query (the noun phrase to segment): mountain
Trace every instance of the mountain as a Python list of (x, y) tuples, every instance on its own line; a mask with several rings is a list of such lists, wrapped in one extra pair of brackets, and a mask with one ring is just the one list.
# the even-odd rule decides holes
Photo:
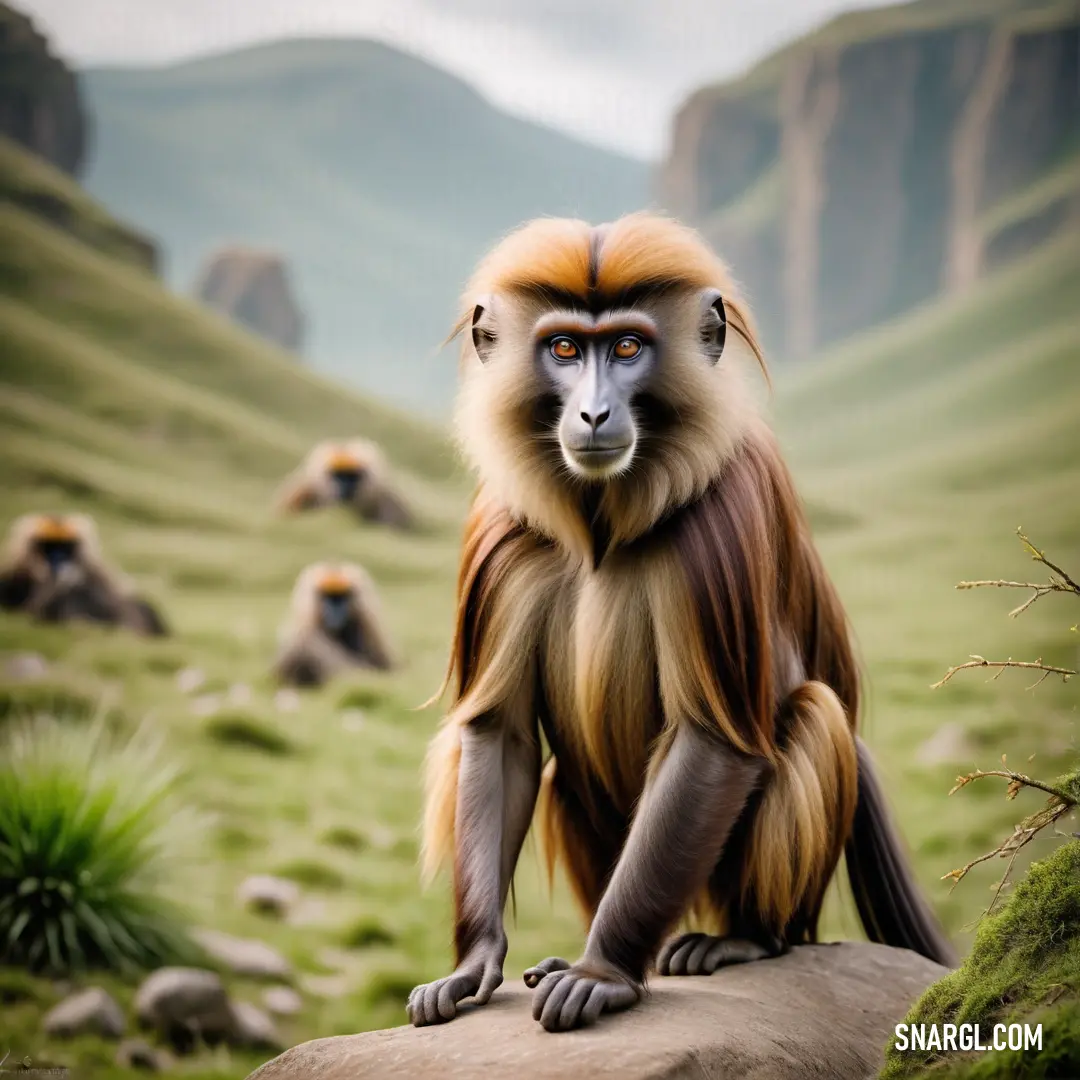
[(435, 355), (455, 317), (456, 300), (475, 260), (494, 240), (524, 219), (541, 214), (568, 214), (604, 220), (640, 206), (647, 198), (647, 166), (501, 113), (461, 81), (419, 60), (372, 41), (298, 40), (262, 46), (165, 68), (83, 71), (82, 83), (97, 135), (85, 179), (87, 189), (118, 215), (159, 238), (165, 251), (167, 280), (177, 290), (190, 291), (203, 261), (215, 248), (233, 243), (273, 249), (285, 258), (310, 329), (305, 351), (317, 367), (400, 403), (442, 412), (448, 407), (456, 366), (452, 358)]
[(658, 180), (664, 203), (699, 225), (732, 263), (755, 302), (770, 352), (794, 360), (938, 295), (963, 293), (981, 276), (1064, 231), (1080, 234), (1080, 8), (1071, 0), (921, 0), (908, 4), (844, 15), (767, 59), (734, 82), (704, 88), (687, 101), (675, 119), (671, 151)]

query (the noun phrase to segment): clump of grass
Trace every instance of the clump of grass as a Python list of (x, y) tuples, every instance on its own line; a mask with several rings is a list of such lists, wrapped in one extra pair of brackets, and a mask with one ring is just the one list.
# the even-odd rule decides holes
[(278, 875), (310, 888), (332, 891), (342, 889), (345, 884), (345, 877), (335, 868), (313, 860), (296, 860), (276, 869)]
[(204, 730), (207, 736), (220, 744), (254, 750), (273, 756), (287, 756), (295, 752), (295, 744), (278, 730), (248, 714), (238, 713), (217, 713), (206, 724)]
[(342, 944), (349, 949), (362, 949), (394, 944), (397, 938), (377, 917), (365, 916), (357, 920), (345, 930), (342, 936)]
[(101, 723), (72, 728), (45, 716), (13, 725), (0, 744), (0, 962), (58, 974), (93, 966), (122, 971), (147, 968), (195, 956), (184, 913), (171, 899), (169, 885), (183, 839), (181, 830), (193, 823), (176, 797), (177, 771), (159, 761), (158, 747), (147, 738), (145, 727), (123, 744)]
[(337, 707), (339, 711), (353, 710), (368, 711), (374, 710), (385, 704), (387, 697), (386, 691), (380, 688), (369, 686), (354, 686), (343, 692), (338, 698)]
[(349, 826), (340, 825), (329, 828), (322, 834), (321, 839), (324, 844), (347, 851), (358, 852), (364, 850), (370, 846), (367, 837)]

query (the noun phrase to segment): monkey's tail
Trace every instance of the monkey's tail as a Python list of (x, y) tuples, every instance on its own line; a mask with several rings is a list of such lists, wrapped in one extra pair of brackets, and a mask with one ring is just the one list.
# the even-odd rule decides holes
[(860, 918), (869, 939), (874, 942), (910, 949), (946, 966), (956, 966), (956, 957), (944, 931), (914, 879), (902, 841), (892, 824), (887, 803), (868, 749), (860, 739), (855, 738), (858, 766), (858, 797), (852, 829), (846, 847), (847, 870)]

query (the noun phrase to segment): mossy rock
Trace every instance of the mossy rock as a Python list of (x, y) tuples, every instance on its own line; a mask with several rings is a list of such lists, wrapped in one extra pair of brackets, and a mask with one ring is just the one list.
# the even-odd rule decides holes
[(982, 1042), (989, 1042), (994, 1023), (1043, 1024), (1042, 1050), (992, 1051), (978, 1055), (929, 1051), (898, 1051), (890, 1044), (880, 1080), (999, 1080), (1008, 1076), (1034, 1080), (1080, 1076), (1080, 842), (1072, 840), (1061, 845), (1053, 854), (1033, 864), (1000, 913), (986, 918), (980, 926), (972, 952), (960, 968), (929, 988), (905, 1017), (904, 1024), (980, 1024)]

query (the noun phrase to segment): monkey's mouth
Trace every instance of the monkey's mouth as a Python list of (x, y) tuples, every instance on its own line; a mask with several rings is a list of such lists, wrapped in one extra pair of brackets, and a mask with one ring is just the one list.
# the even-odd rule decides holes
[(629, 461), (633, 452), (633, 442), (624, 444), (599, 446), (586, 444), (580, 447), (564, 446), (564, 456), (571, 469), (579, 474), (593, 478), (603, 478), (621, 471)]

